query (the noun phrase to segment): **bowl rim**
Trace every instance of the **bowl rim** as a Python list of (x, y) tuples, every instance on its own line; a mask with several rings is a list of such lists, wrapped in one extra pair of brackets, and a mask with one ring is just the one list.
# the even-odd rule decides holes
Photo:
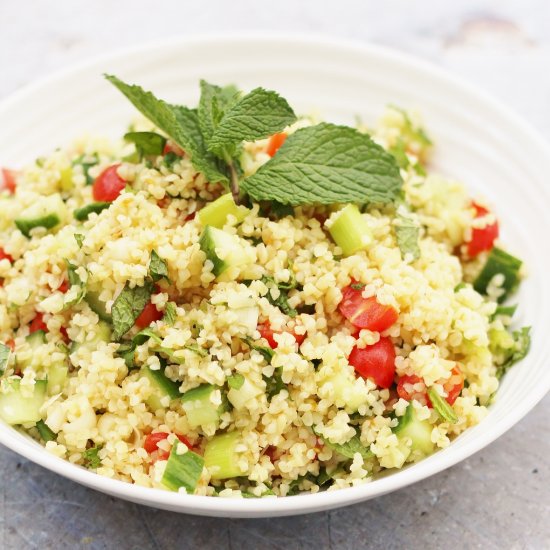
[[(412, 466), (365, 484), (337, 490), (288, 497), (253, 499), (217, 498), (175, 493), (154, 488), (149, 488), (102, 476), (55, 456), (44, 449), (40, 451), (33, 442), (24, 437), (11, 427), (0, 423), (0, 443), (42, 467), (88, 487), (131, 501), (150, 506), (199, 515), (243, 517), (261, 517), (302, 514), (349, 505), (405, 487), (449, 468), (490, 444), (524, 417), (550, 391), (550, 376), (546, 382), (533, 388), (529, 398), (493, 424), (492, 430), (480, 438), (469, 441), (458, 448), (441, 450)], [(460, 93), (468, 95), (478, 103), (487, 105), (522, 131), (550, 158), (550, 145), (539, 132), (512, 109), (490, 94), (430, 62), (407, 53), (384, 46), (315, 33), (299, 34), (295, 32), (259, 31), (237, 32), (196, 33), (187, 37), (175, 36), (117, 49), (113, 52), (90, 57), (30, 83), (16, 90), (0, 101), (0, 116), (46, 85), (110, 61), (175, 46), (182, 47), (245, 42), (250, 43), (282, 43), (323, 48), (330, 47), (345, 52), (374, 56), (380, 59), (403, 64), (414, 70), (454, 86)], [(469, 430), (481, 429), (484, 421)]]

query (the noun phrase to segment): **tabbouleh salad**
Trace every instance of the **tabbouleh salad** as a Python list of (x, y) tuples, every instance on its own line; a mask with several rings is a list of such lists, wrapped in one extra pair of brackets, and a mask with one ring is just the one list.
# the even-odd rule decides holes
[(285, 99), (260, 87), (246, 94), (202, 81), (198, 109), (166, 103), (137, 86), (106, 76), (144, 114), (118, 142), (86, 137), (18, 172), (2, 169), (0, 206), (0, 417), (42, 443), (49, 452), (110, 478), (185, 493), (226, 497), (270, 497), (356, 486), (374, 479), (385, 470), (396, 470), (435, 452), (485, 416), (504, 372), (529, 351), (529, 328), (511, 329), (515, 307), (503, 304), (522, 279), (522, 262), (504, 250), (499, 240), (499, 223), (490, 205), (469, 193), (460, 183), (428, 173), (432, 143), (414, 114), (389, 106), (376, 128), (340, 126), (295, 115)]

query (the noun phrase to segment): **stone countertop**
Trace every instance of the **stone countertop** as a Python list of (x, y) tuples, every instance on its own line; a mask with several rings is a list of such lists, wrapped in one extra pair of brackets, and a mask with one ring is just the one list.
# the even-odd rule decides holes
[[(32, 464), (8, 450), (0, 447), (0, 544), (2, 549), (107, 549), (236, 548), (289, 549), (428, 548), (539, 549), (550, 548), (550, 441), (547, 424), (550, 413), (550, 397), (546, 397), (528, 416), (496, 442), (462, 463), (422, 482), (389, 495), (357, 505), (329, 512), (278, 519), (242, 520), (207, 518), (165, 512), (131, 504), (87, 489)], [(99, 53), (166, 36), (184, 36), (203, 32), (266, 30), (312, 33), (378, 43), (417, 54), (481, 86), (513, 107), (550, 139), (550, 2), (543, 0), (463, 0), (453, 3), (434, 0), (353, 1), (283, 0), (267, 5), (238, 0), (229, 3), (222, 0), (195, 3), (167, 0), (155, 4), (140, 0), (55, 1), (29, 0), (17, 3), (0, 1), (0, 98), (43, 75)]]

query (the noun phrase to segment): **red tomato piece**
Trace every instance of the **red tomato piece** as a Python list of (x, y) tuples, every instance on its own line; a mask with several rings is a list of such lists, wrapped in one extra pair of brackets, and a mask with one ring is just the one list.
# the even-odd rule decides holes
[(141, 329), (148, 327), (152, 322), (162, 319), (163, 313), (157, 310), (156, 306), (150, 302), (149, 302), (138, 317), (135, 322), (136, 326)]
[(0, 248), (0, 261), (4, 259), (6, 259), (11, 263), (15, 262), (14, 261), (13, 257), (5, 252), (3, 248)]
[(392, 341), (386, 337), (382, 337), (376, 344), (362, 348), (354, 347), (348, 359), (349, 364), (364, 378), (371, 378), (380, 388), (390, 388), (393, 383), (395, 371), (395, 360), (396, 356), (394, 347)]
[(105, 202), (112, 202), (118, 197), (126, 185), (126, 181), (119, 176), (117, 170), (120, 164), (114, 164), (103, 170), (95, 180), (93, 184), (93, 196), (96, 201)]
[(185, 217), (184, 221), (192, 221), (196, 216), (196, 211), (191, 213)]
[(16, 173), (15, 171), (3, 168), (1, 169), (2, 173), (2, 177), (3, 183), (0, 187), (0, 189), (7, 189), (11, 194), (15, 194), (16, 186)]
[[(494, 222), (486, 225), (482, 228), (472, 228), (472, 238), (467, 244), (468, 256), (472, 258), (484, 251), (488, 251), (492, 249), (494, 245), (494, 241), (499, 237), (499, 225), (497, 220)], [(475, 210), (475, 218), (481, 218), (491, 213), (487, 209), (473, 202), (472, 206)]]
[(446, 401), (451, 405), (453, 405), (460, 394), (464, 386), (464, 376), (458, 366), (455, 366), (451, 372), (451, 376), (443, 383), (443, 387), (447, 394)]
[(14, 339), (10, 339), (6, 341), (6, 345), (10, 348), (12, 352), (15, 350), (15, 343)]
[(274, 334), (282, 334), (283, 332), (287, 332), (293, 335), (299, 347), (305, 339), (306, 334), (298, 334), (294, 331), (274, 331), (270, 326), (269, 322), (266, 322), (258, 325), (258, 329), (262, 337), (266, 339), (269, 345), (272, 349), (276, 349), (278, 346), (278, 344), (274, 338)]
[(29, 329), (30, 334), (31, 334), (40, 330), (46, 332), (48, 331), (47, 326), (44, 322), (43, 319), (43, 314), (41, 313), (37, 313), (33, 320), (32, 320), (30, 324)]
[(267, 145), (266, 152), (272, 158), (288, 137), (286, 133), (282, 132), (281, 133), (277, 133), (271, 136)]
[[(410, 401), (414, 398), (421, 403), (427, 403), (431, 408), (431, 403), (430, 403), (426, 393), (426, 387), (423, 379), (416, 375), (404, 375), (399, 378), (397, 385), (397, 392), (400, 398)], [(416, 391), (408, 387), (414, 385), (421, 383), (423, 387), (421, 391)]]
[[(156, 432), (148, 435), (145, 439), (144, 444), (144, 448), (147, 453), (151, 454), (157, 452), (153, 460), (166, 460), (169, 456), (170, 452), (163, 449), (159, 449), (158, 443), (168, 438), (169, 434), (165, 432)], [(184, 435), (176, 434), (176, 437), (183, 443), (191, 450), (193, 450), (193, 446)]]
[(351, 283), (353, 284), (342, 289), (343, 297), (338, 307), (341, 314), (353, 324), (357, 328), (380, 332), (384, 331), (396, 322), (398, 317), (398, 313), (393, 307), (380, 304), (375, 297), (363, 298), (361, 288), (354, 288), (355, 283)]
[(61, 335), (63, 339), (66, 343), (70, 341), (67, 330), (66, 328), (62, 326), (59, 330)]
[(70, 289), (70, 286), (68, 281), (67, 280), (63, 280), (57, 290), (58, 290), (64, 294)]
[(169, 153), (173, 153), (178, 156), (183, 157), (185, 153), (182, 148), (181, 148), (176, 144), (172, 142), (168, 141), (167, 141), (164, 147), (163, 151), (163, 155), (167, 155)]

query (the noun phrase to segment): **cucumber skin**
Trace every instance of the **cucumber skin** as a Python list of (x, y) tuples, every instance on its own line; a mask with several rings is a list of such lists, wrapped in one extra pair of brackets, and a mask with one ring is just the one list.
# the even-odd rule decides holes
[(215, 229), (210, 226), (206, 226), (199, 240), (199, 244), (201, 249), (206, 255), (209, 260), (213, 262), (213, 267), (212, 272), (216, 277), (223, 273), (229, 266), (229, 264), (217, 256), (215, 251), (216, 245), (214, 240), (215, 236), (214, 233)]
[(109, 202), (95, 202), (78, 209), (74, 210), (73, 214), (74, 218), (78, 221), (86, 221), (91, 213), (96, 213), (98, 214), (109, 207), (112, 204)]
[(238, 222), (243, 221), (250, 211), (246, 207), (236, 205), (231, 193), (226, 193), (200, 210), (198, 214), (199, 220), (203, 226), (211, 226), (220, 229), (225, 225), (228, 215), (234, 215)]
[[(223, 404), (216, 407), (209, 399), (211, 393), (218, 388), (210, 384), (203, 384), (188, 391), (181, 397), (182, 405), (186, 413), (187, 419), (191, 427), (195, 428), (203, 425), (218, 424), (220, 415), (224, 409)], [(185, 405), (189, 404), (200, 401), (200, 407)]]
[(37, 227), (43, 227), (47, 229), (50, 229), (56, 226), (60, 223), (60, 217), (56, 214), (50, 214), (43, 217), (32, 220), (16, 219), (15, 224), (17, 227), (25, 237), (30, 238), (30, 231)]
[(147, 378), (153, 388), (153, 392), (146, 401), (152, 410), (157, 410), (161, 408), (166, 408), (161, 402), (162, 398), (168, 395), (171, 400), (177, 398), (181, 395), (178, 384), (167, 378), (162, 371), (152, 371), (148, 366), (143, 366), (141, 369), (141, 376)]
[(411, 401), (406, 410), (405, 415), (401, 417), (398, 425), (392, 430), (399, 438), (408, 437), (412, 440), (411, 451), (419, 450), (426, 455), (433, 454), (435, 447), (431, 440), (431, 433), (433, 426), (426, 420), (418, 420)]
[(188, 493), (194, 493), (197, 483), (201, 476), (205, 461), (201, 456), (194, 452), (189, 450), (185, 453), (181, 455), (177, 454), (178, 441), (172, 447), (161, 482), (169, 489), (173, 491), (177, 491), (183, 486)]
[(112, 318), (110, 314), (108, 314), (105, 308), (105, 303), (98, 299), (98, 293), (92, 291), (88, 291), (84, 299), (88, 304), (91, 309), (96, 313), (101, 320), (108, 323), (112, 323)]
[(204, 452), (204, 457), (205, 465), (210, 471), (212, 479), (226, 479), (246, 475), (246, 473), (241, 471), (236, 463), (237, 457), (235, 452), (235, 448), (241, 436), (240, 432), (236, 431), (215, 436), (207, 443)]

